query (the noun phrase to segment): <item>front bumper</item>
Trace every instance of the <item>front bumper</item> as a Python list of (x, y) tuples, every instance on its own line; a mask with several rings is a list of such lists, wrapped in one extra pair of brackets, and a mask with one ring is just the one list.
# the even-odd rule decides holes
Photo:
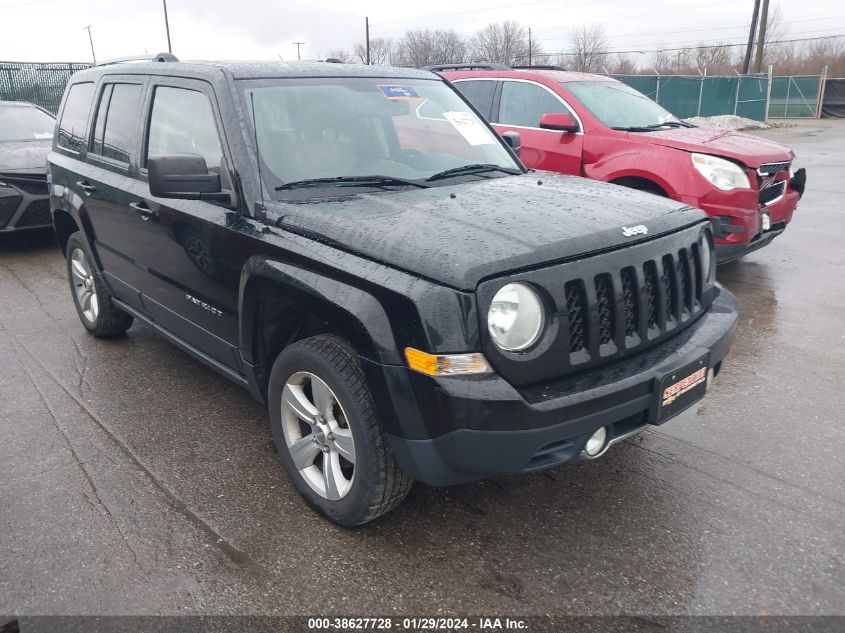
[(0, 222), (0, 233), (32, 229), (52, 228), (52, 219), (46, 187), (46, 180), (43, 184), (43, 193), (39, 190), (42, 186), (41, 181), (0, 176)]
[[(759, 192), (755, 190), (735, 190), (727, 192), (720, 191), (714, 188), (699, 196), (680, 196), (682, 201), (702, 209), (713, 218), (717, 263), (722, 264), (734, 260), (767, 245), (776, 237), (782, 233), (791, 221), (804, 190), (806, 179), (806, 173), (802, 168), (788, 181), (781, 198), (765, 206), (758, 203)], [(771, 225), (771, 229), (763, 229), (763, 214), (767, 214)]]
[(679, 369), (709, 351), (709, 368), (717, 373), (733, 339), (738, 313), (734, 297), (726, 289), (721, 289), (710, 309), (693, 324), (668, 341), (641, 353), (580, 374), (518, 390), (497, 375), (480, 378), (430, 378), (401, 367), (388, 368), (395, 374), (388, 381), (398, 420), (386, 437), (390, 448), (401, 468), (413, 478), (430, 485), (442, 486), (484, 478), (495, 474), (533, 471), (555, 466), (579, 457), (590, 435), (603, 426), (609, 427), (610, 442), (615, 443), (650, 424), (659, 375)]

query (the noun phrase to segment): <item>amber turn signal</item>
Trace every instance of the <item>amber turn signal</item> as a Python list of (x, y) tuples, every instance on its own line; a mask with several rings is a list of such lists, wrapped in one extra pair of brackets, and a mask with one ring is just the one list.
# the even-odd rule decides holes
[(484, 356), (480, 353), (474, 353), (443, 355), (434, 355), (409, 347), (405, 349), (406, 359), (409, 367), (414, 370), (432, 376), (444, 376), (488, 373), (492, 371)]

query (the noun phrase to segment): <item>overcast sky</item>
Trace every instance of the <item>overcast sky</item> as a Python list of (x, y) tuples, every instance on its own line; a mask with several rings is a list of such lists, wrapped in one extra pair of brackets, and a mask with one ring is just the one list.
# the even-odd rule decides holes
[[(371, 36), (398, 37), (409, 28), (452, 28), (468, 35), (490, 22), (512, 19), (530, 27), (546, 52), (555, 52), (566, 46), (568, 32), (576, 25), (597, 23), (604, 24), (612, 50), (652, 50), (660, 44), (669, 47), (721, 40), (741, 43), (746, 37), (754, 0), (678, 0), (669, 3), (658, 0), (505, 0), (428, 0), (424, 3), (378, 0), (265, 1), (255, 0), (168, 0), (173, 53), (184, 59), (297, 59), (295, 41), (303, 41), (302, 59), (318, 59), (336, 47), (350, 48), (364, 37), (364, 16), (370, 17)], [(0, 61), (91, 61), (91, 53), (85, 26), (90, 24), (98, 60), (167, 50), (161, 0), (0, 0)], [(791, 37), (812, 37), (845, 33), (845, 4), (840, 0), (806, 0), (791, 2), (772, 0), (772, 7), (781, 4)]]

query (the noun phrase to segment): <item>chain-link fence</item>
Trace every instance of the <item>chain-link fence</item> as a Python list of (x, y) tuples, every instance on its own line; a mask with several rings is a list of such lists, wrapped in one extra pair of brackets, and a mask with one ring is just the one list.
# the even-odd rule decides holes
[(37, 104), (53, 113), (57, 112), (67, 81), (74, 72), (87, 68), (89, 64), (79, 63), (34, 63), (0, 62), (0, 100), (17, 101), (26, 101)]
[(713, 76), (639, 75), (612, 75), (650, 97), (675, 115), (682, 118), (731, 114), (762, 121), (768, 118), (815, 118), (819, 112), (820, 87), (822, 83), (822, 75), (800, 76), (772, 76), (770, 87), (768, 75), (749, 75)]
[(769, 118), (813, 118), (817, 116), (821, 76), (817, 75), (810, 76), (795, 76), (773, 77), (769, 107)]
[(650, 97), (678, 117), (684, 118), (730, 114), (758, 120), (765, 120), (768, 85), (768, 75), (696, 76), (653, 75), (612, 75), (616, 78)]

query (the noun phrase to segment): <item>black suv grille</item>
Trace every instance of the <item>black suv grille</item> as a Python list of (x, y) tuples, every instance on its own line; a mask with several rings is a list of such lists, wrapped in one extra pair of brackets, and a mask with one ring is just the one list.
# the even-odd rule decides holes
[(636, 271), (631, 267), (626, 267), (621, 272), (621, 276), (625, 322), (625, 332), (626, 336), (635, 336), (639, 328), (639, 302), (637, 288)]
[(580, 280), (568, 282), (565, 289), (569, 324), (569, 349), (570, 353), (574, 353), (586, 347), (587, 339), (586, 335), (587, 305), (583, 284)]
[(40, 226), (49, 226), (53, 223), (48, 199), (36, 200), (29, 204), (26, 209), (15, 224), (16, 227), (22, 228)]
[[(595, 348), (614, 342), (618, 351), (638, 347), (646, 340), (655, 339), (702, 312), (701, 299), (705, 281), (701, 267), (700, 245), (697, 241), (684, 248), (647, 261), (640, 267), (627, 267), (616, 273), (600, 273), (591, 279), (596, 295), (588, 300), (583, 279), (568, 281), (565, 286), (566, 306), (569, 319), (569, 351), (573, 354), (587, 349), (588, 358), (601, 351)], [(621, 337), (617, 330), (617, 323), (624, 323)], [(585, 361), (571, 358), (572, 365)], [(616, 299), (615, 291), (618, 287), (620, 301)]]
[(5, 182), (28, 194), (38, 196), (48, 196), (48, 189), (46, 175), (30, 175), (24, 176), (20, 175), (0, 174), (0, 181)]
[[(492, 339), (485, 338), (482, 343), (484, 352), (494, 369), (514, 385), (525, 386), (602, 366), (620, 358), (640, 353), (673, 337), (696, 321), (709, 307), (716, 293), (712, 271), (713, 259), (702, 250), (705, 239), (712, 245), (710, 223), (696, 216), (691, 225), (671, 233), (651, 237), (604, 252), (533, 269), (526, 269), (504, 277), (487, 279), (479, 284), (477, 295), (482, 312), (505, 283), (526, 283), (536, 289), (547, 309), (544, 333), (535, 345), (524, 352), (512, 353), (497, 347)], [(710, 262), (706, 272), (702, 265), (706, 260)]]
[(599, 341), (602, 346), (614, 339), (615, 321), (613, 307), (614, 300), (612, 283), (609, 275), (605, 274), (596, 277), (595, 282), (596, 298), (598, 314), (599, 336)]

